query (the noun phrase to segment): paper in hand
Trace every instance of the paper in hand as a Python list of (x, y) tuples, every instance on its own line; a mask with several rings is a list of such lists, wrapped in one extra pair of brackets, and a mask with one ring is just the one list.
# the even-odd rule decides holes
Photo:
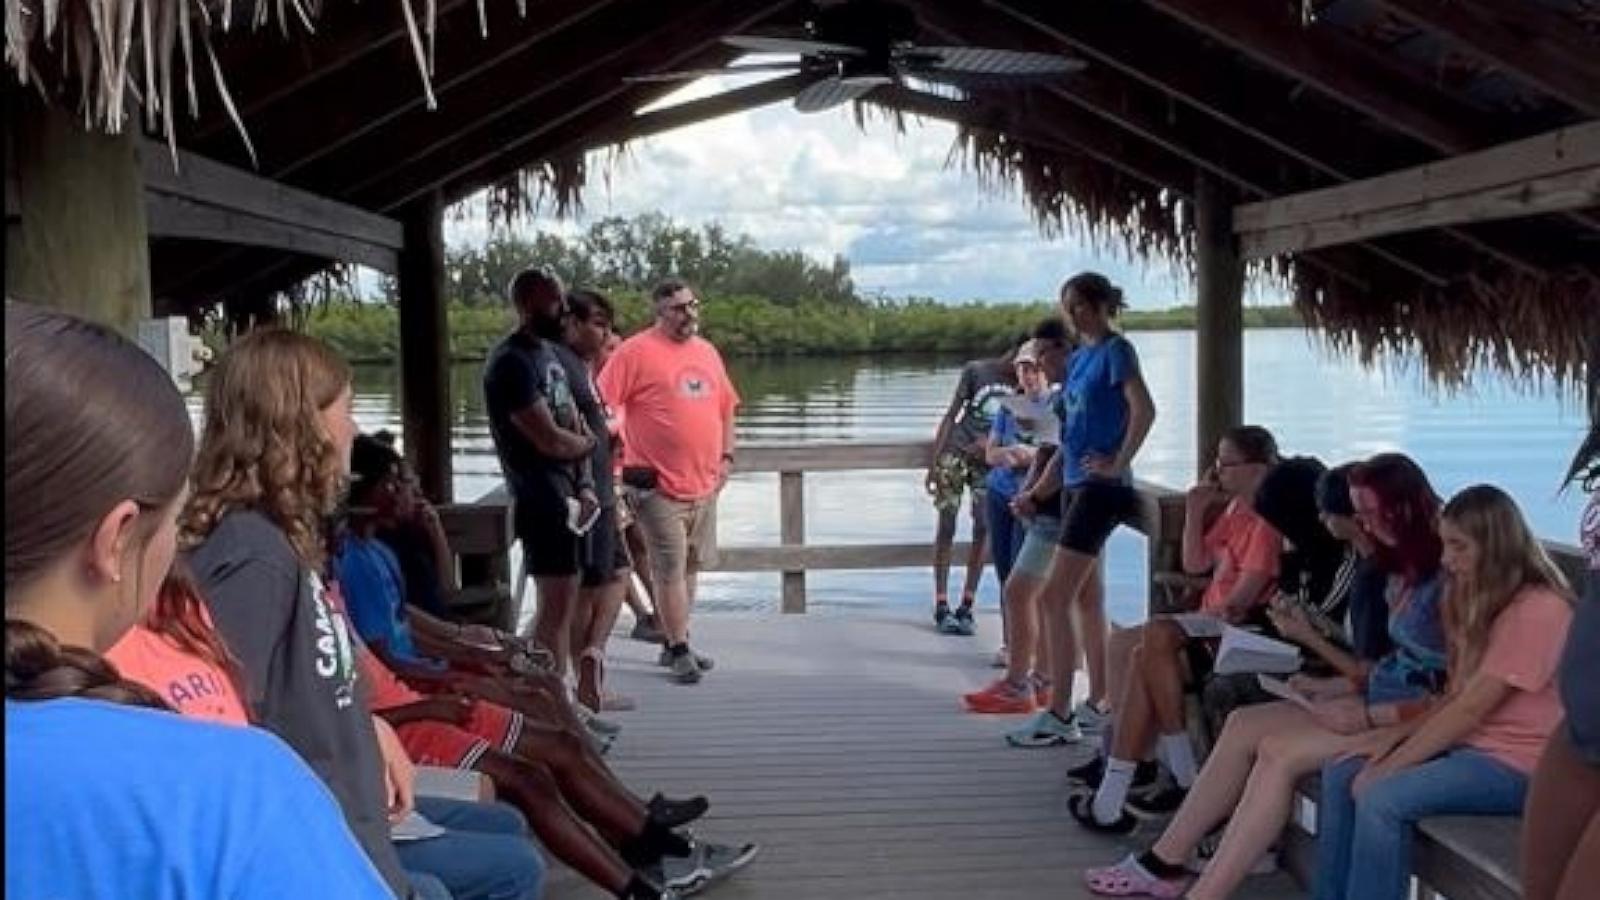
[(1215, 616), (1195, 613), (1185, 613), (1171, 616), (1172, 620), (1182, 629), (1187, 637), (1194, 638), (1213, 638), (1220, 637), (1223, 633), (1223, 623), (1221, 619)]
[(583, 517), (583, 505), (578, 499), (568, 498), (567, 503), (568, 514), (567, 519), (567, 527), (576, 535), (584, 535), (590, 530), (598, 518), (601, 510), (598, 505), (592, 507), (587, 517)]
[(1313, 705), (1310, 699), (1289, 685), (1287, 681), (1265, 674), (1257, 674), (1258, 683), (1262, 689), (1275, 696), (1293, 703), (1308, 711), (1312, 711)]
[(1289, 674), (1299, 670), (1301, 662), (1300, 651), (1293, 645), (1252, 633), (1233, 626), (1224, 626), (1222, 639), (1218, 649), (1214, 671), (1219, 674), (1260, 673)]
[(405, 842), (425, 840), (437, 837), (447, 833), (445, 829), (431, 822), (412, 809), (403, 819), (391, 825), (391, 840), (395, 842)]
[(1058, 445), (1061, 429), (1061, 423), (1051, 407), (1048, 397), (1032, 398), (1022, 394), (1004, 397), (1000, 403), (1011, 413), (1022, 429), (1031, 432), (1039, 445)]

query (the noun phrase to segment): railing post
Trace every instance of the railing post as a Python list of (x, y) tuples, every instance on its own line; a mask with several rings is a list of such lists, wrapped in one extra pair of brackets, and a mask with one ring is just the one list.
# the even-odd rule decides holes
[[(803, 471), (781, 471), (780, 476), (780, 537), (782, 546), (801, 546), (805, 545)], [(782, 613), (804, 613), (806, 609), (806, 576), (804, 570), (785, 570), (782, 574)]]

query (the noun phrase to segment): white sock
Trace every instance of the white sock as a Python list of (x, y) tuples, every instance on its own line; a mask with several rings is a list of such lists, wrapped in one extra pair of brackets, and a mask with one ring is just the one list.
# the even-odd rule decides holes
[(1174, 734), (1162, 735), (1158, 738), (1158, 749), (1159, 753), (1178, 786), (1186, 790), (1192, 786), (1196, 778), (1197, 770), (1191, 742), (1186, 731)]
[(1094, 818), (1102, 824), (1110, 824), (1119, 820), (1123, 813), (1123, 807), (1136, 767), (1136, 762), (1111, 757), (1108, 761), (1101, 784), (1094, 796), (1091, 807)]

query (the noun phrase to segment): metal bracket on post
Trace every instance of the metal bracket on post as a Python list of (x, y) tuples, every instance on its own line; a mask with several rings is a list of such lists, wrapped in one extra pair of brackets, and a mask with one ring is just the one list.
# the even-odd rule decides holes
[(211, 356), (210, 350), (201, 340), (190, 333), (187, 320), (177, 316), (142, 320), (137, 324), (137, 343), (159, 362), (182, 391), (189, 391), (193, 376), (200, 373)]

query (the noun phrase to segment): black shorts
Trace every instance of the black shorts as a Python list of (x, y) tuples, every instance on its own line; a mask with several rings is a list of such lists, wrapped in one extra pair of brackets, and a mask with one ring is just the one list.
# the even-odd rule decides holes
[(561, 577), (578, 575), (580, 571), (581, 538), (566, 526), (567, 511), (563, 501), (560, 505), (542, 500), (531, 501), (519, 499), (514, 508), (514, 526), (516, 535), (521, 544), (527, 574), (535, 576)]
[(1088, 481), (1062, 490), (1061, 498), (1061, 512), (1062, 526), (1058, 546), (1092, 557), (1099, 555), (1110, 535), (1118, 525), (1134, 516), (1138, 509), (1138, 495), (1131, 486), (1115, 482), (1099, 481)]
[(619, 529), (618, 509), (614, 506), (604, 508), (583, 541), (582, 587), (598, 587), (612, 582), (632, 564), (626, 546)]

